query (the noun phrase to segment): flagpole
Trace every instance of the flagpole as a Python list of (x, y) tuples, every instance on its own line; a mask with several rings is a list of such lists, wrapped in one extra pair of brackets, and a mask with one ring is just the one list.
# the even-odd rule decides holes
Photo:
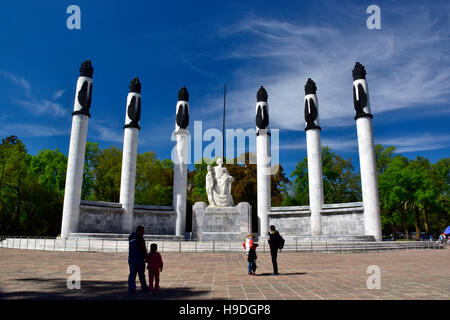
[(224, 97), (223, 114), (223, 128), (222, 133), (223, 143), (222, 148), (223, 146), (222, 155), (224, 164), (225, 162), (225, 117), (226, 99), (226, 84), (224, 84)]

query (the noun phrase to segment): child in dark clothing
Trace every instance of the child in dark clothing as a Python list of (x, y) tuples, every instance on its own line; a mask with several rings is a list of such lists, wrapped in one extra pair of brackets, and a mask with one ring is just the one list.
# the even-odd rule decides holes
[[(154, 243), (150, 245), (150, 252), (147, 257), (147, 261), (148, 265), (147, 268), (149, 271), (149, 282), (150, 286), (149, 287), (151, 291), (155, 290), (155, 291), (159, 290), (159, 278), (160, 274), (163, 270), (163, 263), (162, 258), (159, 252), (157, 252), (157, 245), (158, 244)], [(153, 287), (153, 281), (155, 281), (155, 287)]]

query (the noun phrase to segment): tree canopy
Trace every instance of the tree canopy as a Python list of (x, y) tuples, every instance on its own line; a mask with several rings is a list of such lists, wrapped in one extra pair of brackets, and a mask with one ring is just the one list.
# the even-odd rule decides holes
[[(60, 231), (67, 164), (67, 156), (57, 150), (42, 150), (36, 155), (29, 155), (25, 146), (15, 135), (2, 139), (0, 146), (0, 235), (57, 235)], [(382, 227), (384, 234), (401, 232), (407, 235), (414, 231), (417, 239), (422, 232), (429, 234), (442, 231), (449, 223), (450, 193), (450, 158), (443, 158), (434, 163), (423, 157), (409, 159), (397, 153), (394, 147), (384, 147), (378, 144), (375, 148), (377, 165)], [(122, 158), (122, 151), (115, 147), (101, 149), (97, 143), (87, 141), (82, 186), (82, 199), (115, 202), (119, 202)], [(148, 151), (137, 156), (135, 204), (172, 205), (173, 181), (173, 163), (170, 159), (159, 160), (154, 152)], [(355, 170), (350, 159), (345, 159), (325, 146), (322, 155), (325, 203), (336, 203), (361, 201), (360, 173)], [(298, 163), (288, 180), (281, 165), (271, 179), (271, 196), (272, 206), (305, 205), (309, 204), (307, 156)], [(249, 202), (252, 207), (253, 230), (257, 230), (257, 177), (253, 154), (247, 153), (232, 161), (239, 164), (224, 164), (235, 180), (232, 187), (232, 195), (235, 203)], [(187, 225), (190, 229), (191, 206), (198, 201), (208, 202), (204, 183), (208, 165), (204, 162), (194, 165), (193, 170), (188, 172), (188, 218)]]

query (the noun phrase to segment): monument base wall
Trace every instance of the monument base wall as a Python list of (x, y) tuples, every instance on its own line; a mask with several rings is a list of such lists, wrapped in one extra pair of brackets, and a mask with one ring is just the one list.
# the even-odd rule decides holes
[(192, 218), (192, 240), (209, 241), (239, 241), (244, 239), (251, 231), (251, 227), (252, 223), (251, 218), (251, 207), (249, 203), (243, 202), (234, 207), (228, 207), (224, 208), (220, 207), (208, 207), (206, 203), (202, 202), (198, 202), (193, 205)]
[[(78, 228), (78, 233), (94, 233), (117, 234), (121, 234), (121, 217), (124, 212), (120, 203), (116, 203), (93, 201), (86, 201), (82, 200), (80, 207), (80, 216)], [(133, 230), (139, 225), (144, 226), (146, 234), (157, 235), (175, 235), (175, 226), (176, 214), (172, 206), (157, 206), (135, 205), (133, 221)]]
[[(352, 203), (328, 204), (323, 205), (320, 218), (321, 224), (322, 236), (328, 236), (332, 237), (341, 236), (365, 236), (364, 221), (364, 210), (362, 201)], [(291, 237), (300, 237), (311, 236), (310, 219), (311, 212), (308, 206), (292, 206), (290, 207), (271, 207), (269, 214), (269, 224), (274, 225), (279, 232), (284, 236)]]

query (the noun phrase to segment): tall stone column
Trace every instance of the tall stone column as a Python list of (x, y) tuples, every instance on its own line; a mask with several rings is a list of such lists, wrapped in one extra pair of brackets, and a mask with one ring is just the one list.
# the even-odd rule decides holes
[(139, 123), (141, 114), (141, 84), (137, 77), (131, 81), (129, 87), (130, 91), (127, 97), (127, 103), (125, 119), (124, 132), (123, 153), (120, 190), (120, 201), (123, 210), (121, 220), (121, 233), (129, 233), (133, 231), (134, 204), (135, 192), (136, 169), (138, 138), (138, 133), (140, 129)]
[(307, 145), (308, 174), (309, 188), (309, 202), (311, 214), (310, 224), (311, 230), (311, 235), (316, 236), (321, 234), (321, 210), (324, 202), (323, 185), (322, 165), (321, 146), (320, 136), (321, 128), (319, 125), (318, 106), (318, 100), (316, 94), (317, 89), (315, 83), (309, 78), (305, 86), (304, 112), (306, 125), (305, 129), (306, 133)]
[(259, 235), (264, 237), (268, 236), (269, 226), (268, 214), (271, 206), (271, 170), (270, 147), (269, 116), (268, 104), (267, 102), (268, 96), (266, 90), (261, 86), (257, 93), (256, 114), (256, 131), (257, 136), (256, 140), (257, 162), (257, 203), (258, 231)]
[(370, 103), (368, 87), (366, 80), (366, 72), (364, 66), (357, 62), (353, 70), (353, 93), (354, 107), (357, 115), (353, 118), (356, 120), (360, 165), (362, 194), (364, 209), (364, 222), (366, 235), (373, 235), (377, 241), (381, 241), (381, 225), (379, 199), (379, 195), (377, 181), (376, 160), (375, 155), (372, 124), (372, 120), (373, 116), (370, 112)]
[(76, 93), (74, 105), (74, 110), (72, 114), (72, 125), (70, 142), (67, 169), (63, 209), (63, 213), (61, 231), (61, 238), (67, 238), (70, 233), (76, 233), (78, 230), (82, 185), (86, 141), (92, 94), (92, 82), (93, 68), (89, 59), (81, 63), (80, 71), (80, 75), (77, 82), (76, 89)]
[(189, 154), (189, 144), (190, 134), (187, 128), (189, 124), (189, 94), (187, 89), (183, 86), (178, 93), (178, 101), (176, 107), (176, 119), (174, 136), (176, 136), (176, 146), (174, 156), (174, 173), (173, 196), (173, 204), (176, 214), (176, 235), (185, 237), (186, 227), (186, 217), (187, 195), (187, 165)]

